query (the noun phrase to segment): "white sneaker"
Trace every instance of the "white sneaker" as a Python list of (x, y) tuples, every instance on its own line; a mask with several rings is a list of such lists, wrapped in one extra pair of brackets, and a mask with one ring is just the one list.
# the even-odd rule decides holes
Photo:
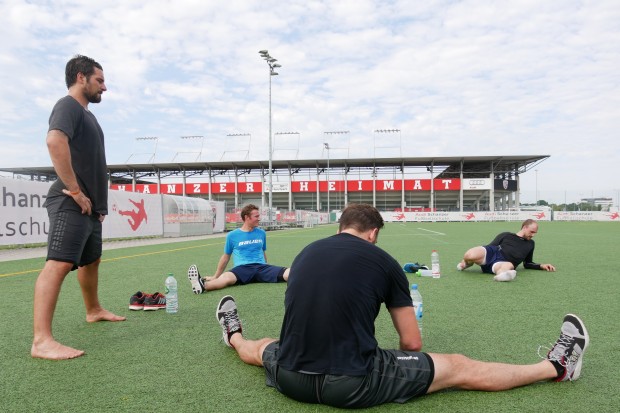
[(516, 270), (511, 270), (500, 273), (493, 278), (495, 281), (506, 282), (514, 280), (517, 274)]
[(196, 294), (201, 294), (206, 291), (204, 284), (196, 265), (191, 265), (188, 270), (188, 278), (192, 286), (192, 291)]

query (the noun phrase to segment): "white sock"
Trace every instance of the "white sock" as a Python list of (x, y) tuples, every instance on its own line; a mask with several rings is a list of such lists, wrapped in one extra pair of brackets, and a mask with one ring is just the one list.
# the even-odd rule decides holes
[(493, 277), (495, 281), (505, 282), (514, 280), (516, 276), (516, 271), (514, 270), (510, 270), (501, 273)]

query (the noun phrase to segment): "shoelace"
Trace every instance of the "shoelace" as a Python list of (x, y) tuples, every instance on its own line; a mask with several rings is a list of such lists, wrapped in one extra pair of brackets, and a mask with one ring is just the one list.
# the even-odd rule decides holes
[(230, 334), (239, 330), (240, 330), (240, 322), (235, 310), (230, 310), (232, 311), (225, 312), (224, 315), (224, 323), (227, 328), (229, 336), (230, 336)]
[[(555, 344), (549, 344), (553, 347), (548, 347), (540, 345), (537, 351), (540, 358), (556, 362), (568, 370), (570, 370), (570, 366), (575, 362), (567, 357), (566, 357), (569, 347), (574, 341), (572, 337), (565, 334), (561, 333), (560, 337)], [(572, 376), (567, 378), (572, 382)], [(544, 354), (541, 354), (541, 350), (544, 350)]]

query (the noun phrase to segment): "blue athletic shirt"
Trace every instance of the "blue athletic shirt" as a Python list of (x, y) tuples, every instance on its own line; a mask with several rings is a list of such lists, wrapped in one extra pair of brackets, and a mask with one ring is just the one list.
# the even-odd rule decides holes
[(224, 252), (229, 255), (232, 255), (235, 266), (250, 264), (266, 264), (264, 256), (264, 252), (266, 249), (266, 234), (264, 230), (260, 228), (255, 228), (251, 231), (247, 232), (240, 229), (236, 229), (227, 234)]

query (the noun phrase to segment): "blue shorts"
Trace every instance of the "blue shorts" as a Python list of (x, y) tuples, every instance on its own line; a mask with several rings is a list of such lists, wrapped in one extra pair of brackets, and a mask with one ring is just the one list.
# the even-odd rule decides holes
[(287, 268), (283, 267), (266, 264), (247, 264), (243, 265), (237, 266), (230, 270), (237, 278), (236, 284), (244, 285), (255, 282), (262, 282), (269, 283), (284, 282), (283, 275)]
[(303, 403), (318, 403), (341, 408), (364, 408), (391, 402), (403, 403), (414, 397), (425, 395), (433, 381), (435, 372), (433, 360), (427, 353), (396, 350), (386, 350), (377, 348), (372, 358), (373, 368), (368, 374), (361, 376), (350, 376), (294, 372), (280, 368), (277, 363), (279, 352), (279, 342), (274, 342), (267, 345), (262, 356), (267, 385), (273, 387), (286, 396)]
[(48, 245), (47, 260), (73, 263), (73, 269), (93, 263), (102, 256), (102, 226), (98, 214), (88, 215), (82, 214), (80, 209), (70, 196), (58, 196), (47, 199), (45, 205), (48, 211), (50, 226), (48, 237)]
[(486, 251), (485, 262), (484, 264), (480, 266), (484, 273), (494, 274), (492, 269), (494, 264), (498, 262), (509, 262), (504, 256), (501, 250), (500, 246), (489, 245), (484, 247)]

